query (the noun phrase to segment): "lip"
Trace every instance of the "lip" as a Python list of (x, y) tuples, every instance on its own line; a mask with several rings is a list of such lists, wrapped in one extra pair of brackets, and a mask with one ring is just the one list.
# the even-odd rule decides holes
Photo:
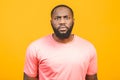
[(66, 32), (67, 30), (67, 28), (62, 28), (58, 30), (61, 32)]
[(61, 28), (58, 30), (67, 30), (67, 28)]
[(63, 33), (64, 33), (68, 30), (66, 26), (60, 26), (58, 30)]
[(62, 32), (63, 32), (68, 30), (58, 30)]
[(64, 26), (62, 26), (58, 29), (61, 30), (65, 30), (68, 29)]
[(63, 33), (66, 33), (67, 29), (68, 28), (61, 28), (60, 27), (59, 32)]

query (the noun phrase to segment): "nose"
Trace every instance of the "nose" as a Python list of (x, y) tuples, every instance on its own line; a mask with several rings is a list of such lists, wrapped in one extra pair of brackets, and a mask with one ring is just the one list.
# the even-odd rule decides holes
[(64, 18), (61, 18), (61, 19), (59, 23), (61, 24), (65, 24), (66, 22)]

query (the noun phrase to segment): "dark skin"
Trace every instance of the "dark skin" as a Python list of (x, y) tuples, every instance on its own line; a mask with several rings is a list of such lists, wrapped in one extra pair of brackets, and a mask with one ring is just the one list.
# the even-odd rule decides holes
[[(56, 8), (56, 10), (52, 15), (51, 22), (56, 28), (60, 25), (58, 24), (65, 24), (69, 29), (69, 27), (72, 23), (73, 21), (74, 23), (74, 19), (69, 9), (65, 7), (60, 8), (62, 7)], [(68, 38), (64, 39), (61, 39), (58, 37), (53, 33), (53, 35), (52, 35), (54, 40), (56, 40), (58, 42), (62, 43), (66, 43), (72, 41), (74, 37), (74, 36), (72, 33)], [(98, 80), (97, 77), (97, 72), (96, 74), (90, 75), (86, 75), (85, 80)], [(38, 80), (37, 76), (35, 77), (31, 77), (24, 73), (24, 80)], [(64, 33), (66, 32), (66, 29), (64, 29), (59, 32)]]
[(38, 78), (36, 77), (30, 77), (26, 74), (24, 72), (24, 75), (23, 80), (38, 80)]
[(93, 74), (95, 75), (86, 75), (86, 76), (85, 80), (98, 80), (97, 75), (98, 74)]
[[(85, 80), (98, 80), (97, 75), (98, 74), (93, 74), (95, 75), (86, 75)], [(30, 77), (24, 73), (24, 80), (38, 80), (38, 78), (36, 77)]]

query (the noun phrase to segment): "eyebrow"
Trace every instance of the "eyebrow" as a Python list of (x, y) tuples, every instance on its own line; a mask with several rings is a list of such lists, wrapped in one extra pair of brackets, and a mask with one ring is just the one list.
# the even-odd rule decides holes
[(64, 17), (64, 18), (69, 16), (70, 15), (67, 15), (63, 16), (54, 16), (58, 18)]
[(70, 17), (68, 15), (62, 17), (65, 17), (63, 18)]

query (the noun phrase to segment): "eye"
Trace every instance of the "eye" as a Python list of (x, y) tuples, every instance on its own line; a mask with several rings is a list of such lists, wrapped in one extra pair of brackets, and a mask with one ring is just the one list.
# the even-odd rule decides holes
[(55, 20), (60, 20), (62, 18), (58, 16), (53, 19)]
[(68, 16), (64, 16), (64, 19), (69, 20), (71, 18)]

